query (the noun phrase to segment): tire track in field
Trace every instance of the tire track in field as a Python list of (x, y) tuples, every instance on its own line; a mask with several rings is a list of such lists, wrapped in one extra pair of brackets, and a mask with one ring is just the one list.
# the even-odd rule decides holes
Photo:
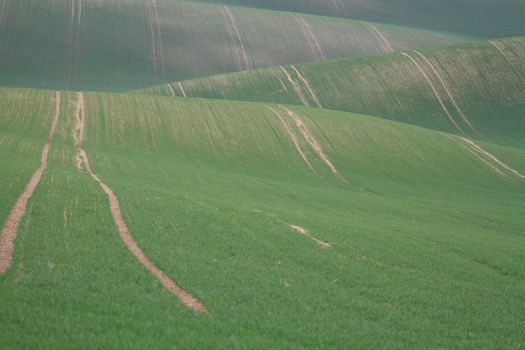
[(0, 26), (2, 26), (4, 18), (6, 11), (7, 5), (7, 0), (0, 0), (1, 1), (0, 10)]
[(366, 22), (367, 25), (370, 31), (379, 43), (380, 47), (382, 48), (384, 53), (390, 53), (394, 52), (394, 50), (391, 45), (390, 43), (383, 34), (377, 27), (372, 24), (368, 22)]
[(80, 91), (78, 95), (76, 115), (78, 125), (75, 128), (75, 142), (84, 167), (91, 177), (102, 189), (108, 197), (112, 215), (122, 240), (130, 251), (139, 261), (144, 266), (162, 283), (165, 288), (178, 297), (185, 306), (197, 312), (207, 312), (206, 307), (197, 299), (192, 296), (179, 286), (163, 271), (156, 266), (144, 253), (138, 244), (133, 238), (122, 215), (118, 198), (110, 187), (104, 183), (92, 169), (88, 155), (83, 145), (84, 139), (85, 119), (84, 96)]
[(241, 70), (248, 70), (252, 69), (241, 35), (232, 12), (228, 6), (223, 6), (221, 9), (229, 31), (232, 38), (234, 42), (234, 50), (236, 51), (236, 55), (238, 63), (238, 68)]
[(280, 70), (284, 73), (287, 79), (291, 84), (296, 93), (303, 103), (304, 106), (308, 107), (310, 106), (308, 102), (305, 98), (300, 87), (297, 83), (291, 76), (287, 70), (282, 66), (279, 66)]
[(327, 60), (322, 49), (309, 23), (305, 20), (303, 16), (299, 15), (296, 15), (296, 20), (297, 18), (301, 30), (305, 36), (314, 54), (318, 60)]
[(184, 98), (188, 97), (187, 96), (187, 95), (181, 83), (180, 82), (176, 83), (178, 84), (178, 86), (180, 89)]
[(515, 66), (511, 59), (510, 58), (499, 45), (501, 44), (493, 41), (489, 41), (489, 44), (493, 46), (505, 59), (508, 63), (515, 74), (522, 80), (524, 80), (523, 76), (519, 72), (515, 67)]
[(463, 135), (468, 136), (465, 132), (459, 125), (453, 117), (445, 105), (443, 101), (436, 88), (427, 74), (421, 65), (413, 58), (409, 54), (402, 52), (401, 54), (406, 57), (415, 65), (417, 69), (425, 79), (427, 83), (433, 92), (435, 96), (451, 122)]
[(75, 13), (75, 0), (71, 0), (71, 12), (69, 16), (68, 27), (68, 32), (66, 40), (67, 52), (67, 75), (66, 86), (68, 90), (69, 88), (71, 77), (71, 71), (73, 51), (74, 41), (74, 33), (73, 33)]
[(172, 97), (175, 97), (175, 93), (170, 83), (168, 83), (166, 84), (169, 90)]
[(437, 77), (444, 89), (454, 106), (461, 116), (465, 122), (470, 128), (473, 131), (477, 134), (479, 133), (466, 116), (456, 102), (450, 91), (448, 86), (440, 74), (431, 62), (423, 54), (416, 50), (413, 51), (424, 60), (428, 65), (431, 69), (435, 76)]
[(310, 85), (308, 80), (304, 78), (302, 74), (296, 68), (294, 65), (289, 66), (294, 70), (303, 83), (304, 83), (312, 98), (318, 106), (319, 108), (323, 108), (317, 96), (314, 91)]
[(80, 64), (80, 38), (81, 26), (82, 4), (82, 0), (78, 0), (78, 12), (76, 30), (77, 28), (76, 39), (76, 51), (75, 72), (75, 84), (78, 84), (79, 62)]
[(71, 12), (69, 16), (66, 44), (67, 48), (67, 75), (66, 86), (69, 90), (72, 75), (75, 84), (78, 84), (78, 79), (80, 59), (80, 39), (81, 27), (82, 5), (82, 0), (71, 0)]
[(468, 145), (475, 151), (481, 155), (489, 159), (498, 165), (502, 168), (508, 171), (521, 179), (525, 180), (525, 176), (518, 171), (502, 161), (492, 154), (484, 149), (479, 145), (472, 140), (464, 137), (459, 137), (462, 141)]
[(311, 147), (318, 156), (328, 167), (332, 172), (335, 175), (345, 182), (349, 183), (339, 172), (328, 156), (325, 153), (319, 143), (301, 118), (301, 117), (289, 109), (281, 107), (288, 115), (294, 122), (297, 127), (300, 131), (306, 141)]
[(299, 233), (307, 237), (312, 240), (319, 246), (322, 248), (330, 248), (332, 244), (323, 241), (311, 235), (309, 231), (306, 229), (298, 225), (293, 224), (289, 224), (289, 227), (293, 229)]
[(163, 81), (167, 81), (167, 72), (165, 60), (164, 47), (162, 37), (161, 22), (157, 2), (157, 0), (146, 0), (146, 6), (148, 26), (150, 34), (150, 47), (154, 72), (161, 75)]
[(318, 172), (315, 169), (310, 162), (308, 158), (303, 150), (297, 137), (293, 130), (292, 130), (283, 118), (280, 113), (271, 107), (267, 105), (265, 106), (274, 113), (278, 118), (281, 123), (284, 127), (296, 149), (305, 163), (308, 167), (315, 175), (319, 176)]
[(48, 165), (48, 159), (49, 151), (55, 135), (60, 114), (61, 97), (60, 92), (55, 92), (55, 110), (50, 131), (42, 152), (41, 157), (40, 166), (33, 175), (23, 192), (13, 207), (0, 233), (0, 274), (5, 273), (11, 265), (14, 248), (14, 244), (20, 222), (26, 211), (28, 201), (32, 196), (42, 177)]

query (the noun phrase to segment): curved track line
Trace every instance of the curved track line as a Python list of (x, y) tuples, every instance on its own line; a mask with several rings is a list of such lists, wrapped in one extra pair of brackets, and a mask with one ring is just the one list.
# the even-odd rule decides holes
[(74, 26), (75, 10), (75, 0), (71, 0), (71, 10), (70, 19), (68, 25), (68, 32), (66, 42), (67, 40), (67, 53), (68, 51), (67, 58), (68, 56), (67, 65), (67, 89), (69, 89), (69, 86), (71, 78), (71, 71), (73, 51), (74, 37), (73, 30)]
[(475, 150), (479, 153), (490, 159), (496, 163), (503, 168), (507, 170), (515, 175), (520, 178), (525, 180), (525, 175), (521, 174), (521, 173), (500, 160), (495, 156), (489, 152), (483, 149), (483, 148), (473, 141), (469, 139), (462, 137), (460, 137), (460, 139), (469, 145)]
[(176, 96), (175, 95), (175, 93), (170, 83), (168, 83), (166, 84), (169, 90), (172, 97)]
[(293, 120), (305, 139), (316, 153), (323, 162), (329, 167), (332, 172), (345, 182), (348, 182), (339, 172), (333, 164), (328, 156), (324, 152), (322, 148), (301, 118), (296, 114), (292, 111), (284, 107), (280, 107), (286, 111), (289, 116)]
[(309, 83), (303, 76), (296, 68), (294, 65), (289, 66), (294, 70), (301, 80), (305, 85), (311, 96), (314, 101), (315, 101), (319, 108), (323, 108), (319, 100)]
[(430, 67), (433, 72), (439, 80), (453, 104), (456, 109), (460, 114), (462, 118), (467, 124), (475, 133), (479, 134), (479, 133), (475, 128), (470, 121), (465, 115), (456, 102), (449, 89), (448, 86), (442, 78), (440, 74), (430, 61), (422, 54), (416, 50), (413, 51), (422, 58)]
[(161, 70), (164, 82), (165, 80), (166, 82), (166, 68), (164, 50), (163, 42), (162, 37), (161, 24), (160, 17), (156, 0), (151, 0), (151, 6), (153, 10), (153, 14), (156, 26), (157, 37), (158, 49), (159, 53)]
[(386, 38), (380, 30), (372, 24), (368, 22), (367, 21), (367, 26), (368, 26), (372, 33), (381, 44), (379, 45), (383, 47), (383, 51), (386, 53), (390, 53), (394, 52), (394, 50), (387, 39)]
[(50, 131), (42, 153), (40, 166), (33, 175), (23, 192), (13, 207), (0, 233), (0, 274), (5, 273), (11, 265), (14, 248), (14, 243), (20, 222), (26, 211), (28, 200), (30, 199), (39, 183), (48, 165), (48, 156), (51, 144), (56, 132), (60, 111), (60, 104), (61, 96), (59, 92), (55, 92), (55, 111)]
[(243, 68), (247, 70), (252, 69), (243, 43), (242, 38), (234, 17), (231, 11), (228, 6), (223, 6), (223, 15), (225, 18), (227, 24), (230, 29), (230, 33), (234, 36), (234, 42), (236, 38), (241, 50), (240, 53), (244, 62), (244, 68), (242, 65), (238, 57), (241, 70)]
[(521, 75), (515, 67), (514, 64), (508, 55), (504, 52), (502, 48), (498, 46), (500, 44), (492, 41), (489, 41), (490, 45), (491, 45), (503, 56), (510, 66), (515, 74), (521, 79), (523, 79), (522, 75)]
[(153, 69), (156, 74), (158, 73), (158, 61), (159, 61), (157, 53), (157, 48), (155, 31), (153, 25), (152, 10), (152, 6), (150, 1), (149, 0), (145, 0), (146, 2), (146, 8), (148, 24), (151, 40), (150, 48), (151, 52)]
[(2, 0), (2, 3), (0, 7), (0, 27), (3, 23), (5, 12), (6, 4), (7, 0)]
[(307, 37), (309, 45), (316, 55), (318, 59), (322, 60), (326, 60), (326, 58), (316, 37), (312, 30), (310, 24), (300, 15), (295, 16), (299, 19), (299, 22), (303, 30), (303, 34)]
[(302, 149), (298, 140), (295, 134), (282, 117), (276, 110), (271, 107), (267, 105), (265, 106), (272, 111), (278, 118), (284, 127), (293, 143), (296, 149), (305, 163), (306, 163), (309, 168), (315, 175), (319, 176), (318, 172), (316, 171), (310, 162), (308, 158)]
[(84, 98), (82, 93), (78, 93), (77, 110), (77, 120), (80, 120), (81, 125), (79, 126), (76, 141), (79, 154), (87, 171), (94, 181), (98, 183), (108, 197), (110, 204), (111, 213), (119, 232), (121, 238), (128, 248), (135, 256), (167, 289), (178, 297), (185, 306), (197, 312), (207, 312), (206, 308), (203, 304), (180, 287), (163, 271), (156, 266), (143, 252), (139, 245), (133, 238), (128, 228), (122, 215), (119, 202), (117, 197), (109, 186), (104, 183), (100, 179), (94, 172), (91, 167), (88, 155), (84, 148), (83, 144), (85, 123)]
[(181, 83), (179, 81), (178, 84), (177, 82), (178, 86), (180, 89), (182, 93), (184, 98), (188, 97), (187, 96), (187, 95)]
[(466, 136), (468, 136), (465, 132), (457, 123), (448, 110), (440, 96), (437, 90), (428, 76), (425, 71), (418, 62), (405, 52), (400, 53), (411, 60), (411, 62), (415, 65), (418, 70), (424, 77), (428, 84), (432, 90), (435, 96), (439, 102), (442, 108), (445, 112), (447, 115), (449, 119), (453, 124), (460, 132)]
[(311, 235), (308, 230), (300, 226), (292, 224), (289, 224), (289, 227), (293, 229), (303, 235), (311, 239), (312, 240), (318, 245), (323, 248), (330, 248), (331, 246), (332, 245), (319, 239)]
[(287, 79), (292, 85), (293, 89), (294, 89), (301, 100), (305, 106), (309, 107), (310, 106), (306, 99), (305, 98), (299, 86), (284, 67), (283, 66), (279, 66), (280, 70), (284, 73)]
[(82, 0), (78, 0), (78, 6), (77, 23), (76, 44), (76, 51), (75, 72), (75, 83), (78, 84), (79, 65), (80, 63), (80, 38), (81, 26), (82, 4)]

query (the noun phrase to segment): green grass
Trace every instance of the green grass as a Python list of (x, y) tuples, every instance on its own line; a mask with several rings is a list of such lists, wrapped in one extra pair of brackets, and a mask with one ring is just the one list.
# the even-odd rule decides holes
[[(414, 52), (407, 51), (418, 63), (432, 83), (447, 109), (462, 130), (471, 137), (516, 147), (524, 148), (525, 132), (523, 113), (525, 103), (525, 38), (513, 38), (417, 51), (425, 55), (442, 78), (454, 100), (450, 98), (438, 77), (434, 74), (430, 65)], [(400, 53), (386, 55), (297, 65), (297, 69), (308, 82), (323, 107), (333, 109), (382, 117), (451, 133), (463, 134), (450, 120), (424, 76), (410, 59)], [(235, 73), (181, 82), (186, 94), (191, 97), (215, 98), (233, 100), (264, 101), (277, 103), (304, 104), (280, 67), (255, 71)], [(312, 106), (317, 105), (305, 85), (291, 67), (285, 66), (291, 77), (296, 81), (307, 103)], [(166, 85), (146, 90), (159, 94), (172, 95)], [(471, 123), (476, 131), (469, 127), (460, 114), (459, 109)], [(180, 90), (174, 90), (180, 95)]]
[[(209, 308), (209, 314), (199, 315), (187, 310), (152, 277), (123, 246), (112, 221), (106, 197), (86, 173), (75, 168), (72, 134), (76, 96), (64, 93), (59, 130), (51, 151), (49, 168), (36, 191), (18, 237), (14, 265), (0, 280), (0, 323), (0, 347), (94, 348), (189, 348), (377, 348), (523, 348), (523, 299), (525, 256), (522, 213), (524, 209), (525, 181), (499, 176), (451, 138), (439, 132), (365, 116), (292, 106), (287, 107), (299, 115), (349, 184), (331, 174), (310, 149), (307, 154), (322, 177), (315, 176), (303, 162), (278, 118), (264, 105), (254, 103), (95, 93), (86, 95), (86, 147), (95, 171), (117, 193), (131, 233), (154, 262)], [(525, 167), (522, 150), (482, 144), (514, 167)], [(325, 250), (287, 226), (293, 223), (307, 228), (312, 235), (333, 245)], [(16, 94), (19, 90), (3, 90), (1, 95)], [(6, 133), (16, 134), (20, 128), (12, 126)]]
[(493, 0), (472, 2), (467, 0), (447, 0), (441, 1), (421, 0), (417, 1), (407, 0), (374, 0), (370, 1), (356, 0), (313, 1), (309, 0), (270, 1), (262, 0), (191, 0), (195, 2), (202, 2), (232, 4), (263, 8), (278, 9), (295, 12), (301, 12), (386, 23), (391, 23), (406, 26), (423, 28), (441, 31), (445, 31), (489, 37), (499, 37), (523, 35), (523, 17), (525, 13), (525, 4), (519, 0)]
[[(298, 16), (284, 12), (231, 7), (230, 11), (239, 31), (242, 44), (238, 40), (234, 30), (228, 27), (223, 6), (174, 0), (157, 0), (157, 11), (147, 5), (152, 1), (135, 0), (125, 1), (110, 0), (103, 3), (83, 0), (79, 28), (78, 23), (78, 1), (64, 1), (21, 0), (7, 1), (0, 29), (0, 86), (30, 87), (79, 90), (122, 91), (142, 88), (170, 81), (181, 80), (239, 70), (313, 61), (322, 58), (308, 40)], [(357, 56), (381, 52), (381, 48), (364, 22), (326, 17), (305, 15), (304, 19), (308, 22), (325, 57), (334, 58)], [(384, 25), (377, 25), (392, 42), (394, 48), (401, 49), (442, 45), (445, 40), (456, 42), (468, 40), (469, 36)], [(152, 45), (154, 45), (157, 58), (153, 56)], [(246, 52), (246, 60), (241, 52), (243, 47)]]

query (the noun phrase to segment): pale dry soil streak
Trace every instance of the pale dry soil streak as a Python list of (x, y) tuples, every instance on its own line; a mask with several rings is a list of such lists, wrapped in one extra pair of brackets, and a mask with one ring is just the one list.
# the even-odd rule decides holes
[(51, 144), (55, 135), (60, 112), (60, 102), (61, 96), (59, 92), (55, 92), (55, 111), (50, 131), (42, 152), (40, 166), (33, 175), (22, 194), (18, 199), (11, 211), (0, 233), (0, 274), (4, 273), (8, 270), (12, 263), (12, 257), (14, 249), (14, 244), (20, 222), (26, 211), (27, 204), (39, 183), (48, 165), (48, 156)]
[(119, 202), (117, 197), (111, 188), (103, 182), (100, 179), (93, 171), (91, 167), (87, 152), (85, 150), (83, 145), (85, 121), (84, 98), (83, 93), (78, 93), (77, 110), (77, 123), (81, 123), (76, 127), (75, 138), (75, 143), (85, 168), (94, 181), (98, 183), (108, 197), (110, 204), (111, 213), (118, 229), (121, 238), (128, 248), (135, 256), (167, 289), (178, 297), (184, 305), (193, 310), (199, 312), (207, 312), (206, 308), (203, 304), (180, 287), (163, 271), (156, 266), (144, 253), (138, 244), (133, 238), (122, 215)]

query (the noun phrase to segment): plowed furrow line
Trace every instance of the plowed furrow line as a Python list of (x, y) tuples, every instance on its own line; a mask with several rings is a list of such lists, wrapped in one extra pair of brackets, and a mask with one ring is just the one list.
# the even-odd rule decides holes
[(33, 175), (23, 192), (12, 209), (0, 233), (0, 274), (4, 274), (11, 265), (14, 248), (14, 244), (20, 222), (26, 211), (28, 201), (32, 196), (42, 177), (48, 165), (48, 154), (55, 134), (60, 113), (60, 100), (61, 96), (59, 92), (55, 92), (55, 111), (50, 131), (42, 152), (41, 157), (40, 166)]
[(184, 305), (193, 310), (199, 312), (207, 312), (206, 307), (197, 299), (192, 296), (179, 286), (163, 271), (156, 266), (144, 253), (138, 244), (133, 238), (122, 215), (118, 198), (110, 187), (104, 183), (92, 169), (88, 155), (83, 146), (85, 122), (84, 98), (82, 93), (78, 93), (77, 110), (77, 118), (80, 122), (76, 139), (77, 148), (85, 168), (91, 177), (102, 189), (108, 197), (110, 205), (110, 210), (122, 240), (128, 248), (139, 261), (144, 266), (172, 293), (178, 297)]

